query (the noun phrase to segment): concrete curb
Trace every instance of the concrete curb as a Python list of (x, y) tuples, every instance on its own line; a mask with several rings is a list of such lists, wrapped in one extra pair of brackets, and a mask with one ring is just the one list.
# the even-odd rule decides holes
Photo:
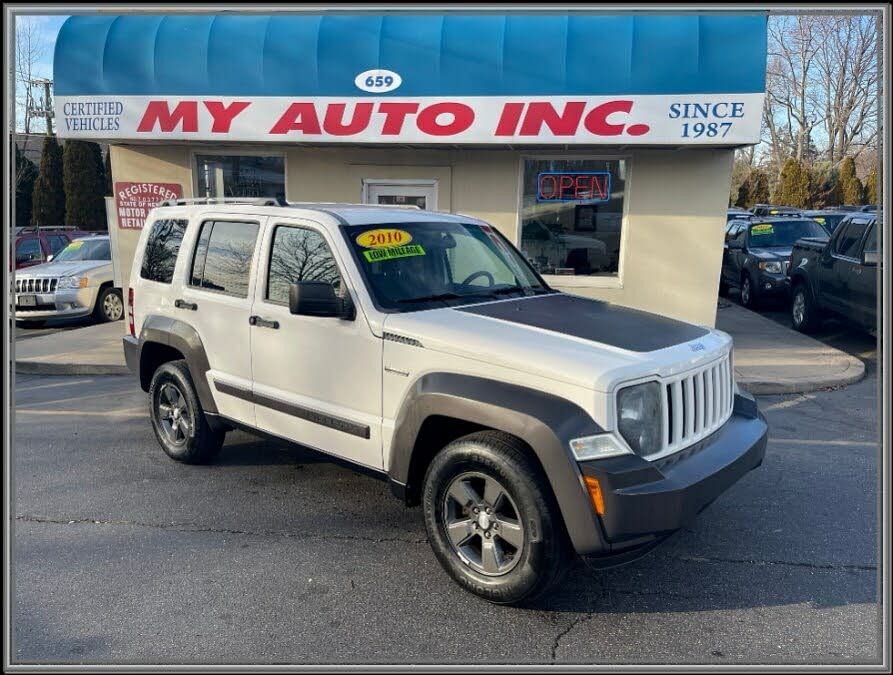
[(15, 362), (15, 373), (20, 374), (51, 375), (57, 376), (72, 375), (97, 375), (106, 376), (111, 375), (118, 376), (131, 375), (131, 371), (126, 366), (111, 364), (102, 364), (52, 363), (24, 360)]
[(819, 390), (844, 387), (864, 379), (865, 369), (864, 363), (853, 357), (853, 363), (844, 372), (826, 377), (818, 376), (802, 380), (782, 380), (766, 381), (757, 379), (751, 380), (736, 376), (736, 382), (747, 391), (755, 395), (790, 394), (807, 393)]

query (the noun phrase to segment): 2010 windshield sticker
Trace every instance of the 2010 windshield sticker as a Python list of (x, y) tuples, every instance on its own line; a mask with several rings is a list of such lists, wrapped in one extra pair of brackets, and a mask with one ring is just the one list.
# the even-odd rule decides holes
[(370, 263), (394, 259), (419, 256), (425, 255), (425, 250), (421, 245), (416, 244), (404, 246), (392, 246), (381, 248), (373, 248), (362, 252), (366, 261)]
[(751, 229), (751, 235), (768, 235), (774, 233), (774, 228), (772, 224), (762, 224), (754, 225)]
[(358, 245), (364, 248), (384, 248), (398, 246), (405, 246), (412, 241), (412, 236), (408, 231), (387, 228), (381, 229), (369, 230), (360, 234), (355, 238)]

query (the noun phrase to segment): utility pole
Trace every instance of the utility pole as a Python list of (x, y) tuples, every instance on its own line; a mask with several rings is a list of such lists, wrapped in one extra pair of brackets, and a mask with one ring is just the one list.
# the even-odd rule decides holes
[[(51, 94), (52, 80), (43, 78), (34, 79), (28, 80), (29, 91), (28, 96), (28, 103), (26, 111), (26, 129), (30, 129), (30, 119), (33, 117), (41, 117), (45, 119), (46, 123), (46, 135), (53, 135), (52, 122), (54, 115)], [(35, 100), (31, 94), (30, 88), (42, 86), (43, 90), (41, 100), (39, 104), (35, 104)]]

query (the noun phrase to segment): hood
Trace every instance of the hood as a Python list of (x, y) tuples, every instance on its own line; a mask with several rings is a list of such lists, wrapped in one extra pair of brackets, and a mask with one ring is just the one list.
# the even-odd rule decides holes
[(649, 375), (664, 375), (685, 370), (716, 357), (716, 351), (727, 349), (730, 339), (725, 334), (653, 314), (581, 297), (558, 293), (550, 295), (491, 302), (456, 308), (446, 308), (388, 315), (383, 330), (420, 341), (423, 347), (525, 372), (591, 389), (607, 391), (615, 381)]
[(750, 249), (750, 253), (755, 257), (765, 260), (785, 260), (789, 259), (792, 250), (792, 246), (781, 246), (779, 247), (770, 247), (754, 248)]
[(111, 265), (111, 261), (91, 261), (67, 261), (43, 263), (25, 268), (16, 272), (17, 278), (48, 277), (53, 277), (76, 276), (98, 268)]

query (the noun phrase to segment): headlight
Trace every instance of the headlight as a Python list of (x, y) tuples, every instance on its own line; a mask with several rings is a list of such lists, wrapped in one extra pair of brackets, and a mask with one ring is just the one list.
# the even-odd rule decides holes
[(618, 431), (633, 451), (640, 456), (646, 456), (659, 451), (662, 446), (662, 405), (660, 385), (656, 382), (649, 382), (622, 388), (617, 395), (617, 417)]
[(772, 273), (778, 274), (782, 273), (782, 263), (779, 261), (771, 261), (767, 262), (760, 262), (758, 265), (759, 269), (767, 272)]
[(88, 284), (88, 277), (69, 276), (67, 277), (62, 277), (58, 283), (57, 288), (67, 289), (68, 288), (85, 288)]

